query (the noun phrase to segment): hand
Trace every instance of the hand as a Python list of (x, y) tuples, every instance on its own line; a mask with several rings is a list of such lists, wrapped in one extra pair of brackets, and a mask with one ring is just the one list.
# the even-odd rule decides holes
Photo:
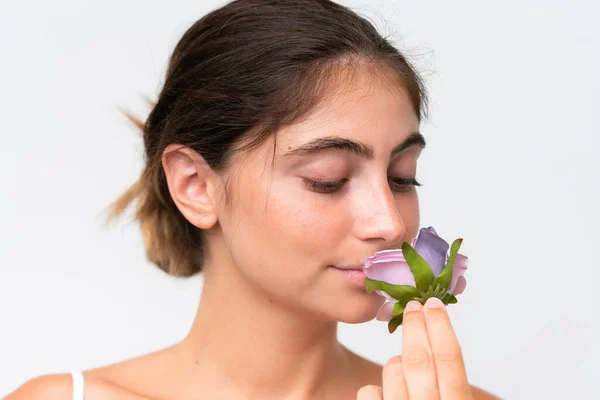
[(432, 298), (427, 300), (424, 307), (416, 301), (409, 302), (404, 312), (402, 327), (402, 344), (403, 354), (391, 358), (383, 368), (383, 387), (371, 385), (361, 388), (357, 394), (357, 400), (472, 400), (473, 396), (466, 375), (461, 349), (450, 322), (448, 314), (443, 304), (439, 299)]

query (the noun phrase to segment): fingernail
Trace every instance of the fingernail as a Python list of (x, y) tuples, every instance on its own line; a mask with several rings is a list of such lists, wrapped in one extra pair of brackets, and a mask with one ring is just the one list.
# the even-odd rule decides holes
[(408, 302), (405, 308), (404, 313), (410, 312), (413, 311), (417, 311), (421, 310), (422, 306), (418, 301), (412, 300)]
[(431, 297), (426, 301), (425, 306), (427, 308), (439, 308), (444, 307), (444, 303), (438, 298), (434, 297)]

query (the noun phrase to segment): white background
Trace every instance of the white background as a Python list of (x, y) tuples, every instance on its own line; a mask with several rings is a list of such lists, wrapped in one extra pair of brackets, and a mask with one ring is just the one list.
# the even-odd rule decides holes
[[(600, 328), (597, 298), (600, 293), (599, 228), (600, 38), (598, 1), (363, 0), (342, 2), (367, 15), (393, 37), (426, 76), (432, 100), (432, 115), (422, 129), (429, 142), (420, 162), (422, 225), (434, 225), (443, 238), (465, 237), (462, 252), (470, 257), (469, 286), (458, 304), (449, 308), (465, 354), (470, 381), (508, 399), (600, 399)], [(148, 111), (141, 95), (157, 96), (169, 54), (181, 35), (196, 19), (223, 2), (209, 1), (16, 1), (0, 0), (0, 397), (35, 375), (96, 367), (160, 348), (180, 340), (192, 323), (202, 284), (201, 278), (173, 280), (146, 262), (137, 225), (124, 222), (111, 229), (102, 228), (104, 208), (136, 179), (142, 167), (142, 142), (117, 109), (128, 108), (143, 117)], [(400, 334), (388, 335), (384, 323), (340, 326), (340, 340), (362, 355), (382, 363), (400, 350)]]

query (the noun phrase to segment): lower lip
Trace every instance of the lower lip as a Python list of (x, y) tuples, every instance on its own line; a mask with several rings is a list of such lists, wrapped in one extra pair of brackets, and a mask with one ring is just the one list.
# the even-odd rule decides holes
[(337, 268), (331, 266), (331, 268), (344, 278), (364, 288), (365, 280), (366, 276), (363, 270), (345, 270)]

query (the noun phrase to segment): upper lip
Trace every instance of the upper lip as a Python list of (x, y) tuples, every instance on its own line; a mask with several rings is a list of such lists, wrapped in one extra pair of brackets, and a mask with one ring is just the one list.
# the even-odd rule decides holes
[(363, 270), (364, 268), (364, 264), (362, 265), (345, 265), (343, 266), (333, 265), (334, 268), (345, 270)]

